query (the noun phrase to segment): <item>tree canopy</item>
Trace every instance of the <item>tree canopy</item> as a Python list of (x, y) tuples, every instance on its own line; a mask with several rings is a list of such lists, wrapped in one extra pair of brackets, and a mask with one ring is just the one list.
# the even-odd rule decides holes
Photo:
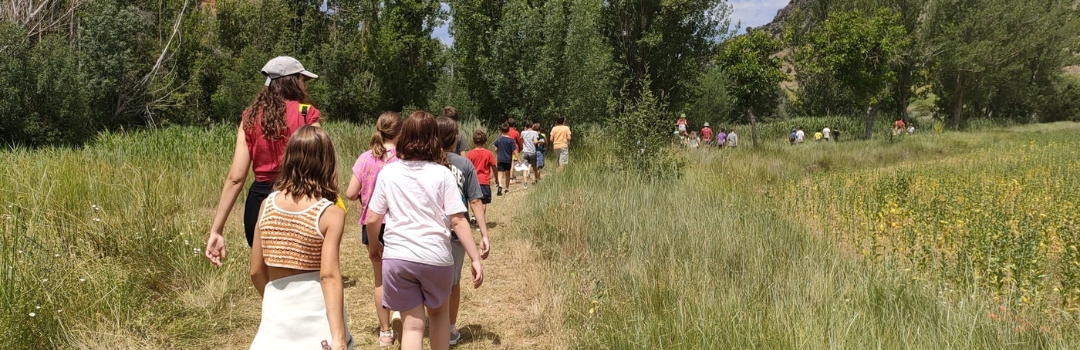
[[(1042, 0), (1020, 4), (1005, 0), (818, 0), (788, 18), (783, 42), (758, 29), (738, 36), (730, 25), (731, 6), (724, 0), (496, 0), (379, 0), (164, 0), (153, 2), (122, 0), (12, 0), (0, 8), (0, 143), (30, 145), (81, 144), (103, 130), (236, 122), (261, 86), (260, 67), (273, 56), (292, 55), (322, 77), (308, 86), (326, 117), (364, 122), (387, 110), (457, 106), (462, 115), (494, 125), (509, 117), (546, 122), (561, 115), (576, 123), (601, 123), (629, 113), (665, 119), (687, 112), (694, 121), (756, 122), (758, 118), (832, 115), (865, 118), (869, 129), (876, 111), (908, 119), (909, 105), (934, 106), (916, 116), (938, 118), (957, 128), (974, 117), (1029, 122), (1080, 120), (1076, 80), (1063, 74), (1063, 67), (1080, 63), (1080, 18), (1072, 0)], [(779, 93), (780, 71), (795, 79), (793, 94)], [(447, 23), (454, 45), (442, 44), (431, 34)]]

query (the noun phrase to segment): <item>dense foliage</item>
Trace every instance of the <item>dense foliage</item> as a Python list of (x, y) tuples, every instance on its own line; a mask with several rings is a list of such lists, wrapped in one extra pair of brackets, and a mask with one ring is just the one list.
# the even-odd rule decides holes
[[(887, 117), (911, 117), (909, 109), (919, 105), (918, 115), (961, 127), (973, 120), (1040, 122), (1080, 118), (1077, 85), (1061, 68), (1078, 63), (1080, 20), (1072, 0), (1043, 0), (1018, 6), (1007, 0), (866, 0), (814, 1), (788, 18), (782, 45), (764, 45), (754, 29), (746, 62), (785, 59), (790, 90), (777, 94), (776, 66), (748, 75), (723, 50), (743, 40), (729, 24), (730, 6), (725, 0), (635, 1), (561, 0), (406, 0), (384, 1), (334, 0), (166, 0), (151, 2), (128, 0), (10, 0), (0, 6), (0, 143), (28, 145), (81, 144), (101, 131), (174, 125), (236, 124), (241, 111), (261, 87), (260, 67), (272, 56), (292, 55), (322, 77), (309, 87), (326, 118), (365, 121), (385, 110), (457, 106), (462, 115), (493, 125), (510, 117), (537, 120), (548, 126), (560, 114), (572, 123), (606, 123), (637, 107), (646, 89), (660, 108), (655, 115), (669, 125), (678, 113), (688, 113), (694, 129), (703, 122), (740, 123), (748, 121), (747, 96), (755, 96), (755, 118), (837, 115), (865, 120), (869, 131), (878, 110)], [(442, 44), (432, 34), (441, 25), (448, 25), (453, 44)]]
[[(1003, 0), (954, 0), (938, 1), (916, 0), (846, 0), (842, 1), (815, 1), (802, 12), (787, 19), (787, 45), (797, 53), (792, 56), (799, 86), (796, 110), (805, 115), (838, 114), (856, 116), (870, 109), (883, 111), (894, 117), (910, 118), (909, 109), (921, 99), (934, 105), (931, 115), (953, 127), (961, 127), (969, 121), (990, 119), (1013, 122), (1044, 122), (1062, 120), (1080, 120), (1080, 115), (1075, 112), (1080, 106), (1072, 89), (1076, 81), (1065, 74), (1062, 68), (1078, 63), (1076, 54), (1080, 51), (1080, 17), (1074, 0), (1049, 0), (1019, 3)], [(873, 62), (875, 65), (856, 67), (835, 65), (836, 60)], [(864, 86), (852, 79), (886, 86)]]

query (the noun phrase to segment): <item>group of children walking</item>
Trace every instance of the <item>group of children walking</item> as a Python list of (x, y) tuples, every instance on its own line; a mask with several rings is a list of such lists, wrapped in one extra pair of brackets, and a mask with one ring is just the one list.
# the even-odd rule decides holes
[(677, 122), (678, 130), (674, 133), (678, 136), (675, 141), (677, 145), (689, 148), (711, 147), (715, 146), (721, 149), (738, 147), (738, 136), (733, 128), (721, 128), (715, 133), (708, 122), (705, 122), (699, 134), (697, 131), (686, 132), (686, 120), (684, 114)]
[[(825, 141), (838, 141), (840, 133), (840, 131), (832, 129), (826, 125), (823, 129), (816, 131), (813, 136), (813, 140), (816, 142)], [(788, 140), (791, 145), (801, 144), (805, 142), (806, 137), (806, 133), (804, 132), (802, 127), (792, 128), (791, 132), (788, 136)]]
[[(528, 164), (537, 182), (546, 140), (537, 123), (528, 123), (516, 141), (510, 134), (514, 120), (500, 126), (501, 135), (495, 143), (499, 158), (486, 148), (487, 136), (483, 129), (472, 132), (473, 149), (467, 149), (465, 132), (459, 130), (456, 109), (448, 106), (438, 118), (422, 110), (404, 117), (388, 111), (379, 117), (368, 148), (355, 162), (345, 199), (361, 201), (360, 223), (373, 270), (373, 299), (379, 323), (378, 345), (388, 346), (396, 342), (392, 324), (398, 318), (402, 321), (401, 349), (421, 349), (426, 327), (432, 349), (447, 349), (462, 337), (455, 326), (460, 303), (460, 281), (465, 255), (470, 256), (471, 285), (478, 289), (484, 282), (483, 260), (490, 252), (485, 205), (491, 202), (490, 174), (509, 172), (507, 165), (517, 155)], [(272, 59), (261, 70), (267, 79), (261, 92), (243, 113), (232, 162), (218, 206), (205, 253), (210, 262), (220, 267), (226, 256), (223, 228), (251, 168), (256, 177), (248, 192), (244, 216), (245, 231), (251, 252), (250, 273), (252, 282), (263, 299), (261, 323), (250, 348), (255, 349), (352, 349), (354, 342), (346, 326), (340, 259), (340, 247), (346, 212), (339, 195), (335, 146), (319, 125), (319, 114), (306, 91), (306, 82), (319, 76), (305, 70), (298, 60), (285, 56)], [(571, 134), (560, 117), (551, 137), (560, 156), (560, 167), (566, 164), (566, 147)], [(476, 242), (467, 215), (470, 209), (482, 237)], [(509, 174), (497, 184), (499, 196), (509, 189)]]

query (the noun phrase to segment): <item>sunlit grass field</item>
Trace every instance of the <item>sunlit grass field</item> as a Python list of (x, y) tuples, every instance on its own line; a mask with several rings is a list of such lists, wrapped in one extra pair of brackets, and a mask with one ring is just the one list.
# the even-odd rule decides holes
[[(563, 347), (588, 349), (867, 348), (1073, 348), (1079, 343), (1076, 209), (1078, 204), (1079, 124), (1052, 124), (967, 133), (921, 132), (905, 138), (787, 146), (782, 134), (763, 139), (763, 150), (751, 151), (749, 129), (740, 129), (742, 148), (735, 150), (677, 150), (687, 161), (681, 177), (651, 181), (611, 170), (613, 144), (598, 131), (577, 128), (569, 168), (558, 174), (548, 169), (544, 182), (529, 189), (527, 209), (517, 227), (542, 250), (551, 293), (572, 336)], [(235, 126), (208, 128), (177, 128), (103, 135), (83, 149), (0, 150), (0, 340), (1, 348), (200, 348), (235, 329), (258, 324), (258, 310), (237, 310), (237, 301), (256, 298), (246, 274), (247, 252), (237, 210), (228, 225), (230, 263), (218, 270), (204, 261), (202, 250), (232, 150)], [(325, 126), (337, 144), (342, 185), (356, 156), (366, 147), (371, 127), (331, 122)]]
[(592, 143), (582, 146), (565, 173), (552, 177), (531, 196), (533, 219), (526, 226), (553, 266), (550, 290), (562, 301), (567, 328), (578, 333), (573, 348), (673, 348), (677, 349), (816, 348), (1074, 348), (1080, 341), (1075, 310), (1075, 206), (1080, 202), (1074, 173), (1080, 160), (1075, 124), (1058, 124), (973, 133), (923, 133), (896, 139), (834, 143), (809, 143), (793, 147), (772, 139), (757, 153), (748, 149), (683, 151), (689, 162), (682, 177), (647, 181), (633, 175), (608, 171), (610, 144)]

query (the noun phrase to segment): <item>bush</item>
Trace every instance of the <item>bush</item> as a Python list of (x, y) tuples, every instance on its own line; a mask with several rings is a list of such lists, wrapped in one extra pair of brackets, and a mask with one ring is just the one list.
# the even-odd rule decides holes
[(616, 115), (608, 121), (608, 129), (613, 133), (612, 142), (609, 146), (615, 156), (614, 168), (630, 171), (650, 180), (677, 178), (684, 163), (675, 152), (671, 152), (670, 118), (665, 103), (658, 101), (649, 88), (649, 79), (641, 81), (641, 96), (618, 102), (614, 100), (609, 104), (610, 115)]

